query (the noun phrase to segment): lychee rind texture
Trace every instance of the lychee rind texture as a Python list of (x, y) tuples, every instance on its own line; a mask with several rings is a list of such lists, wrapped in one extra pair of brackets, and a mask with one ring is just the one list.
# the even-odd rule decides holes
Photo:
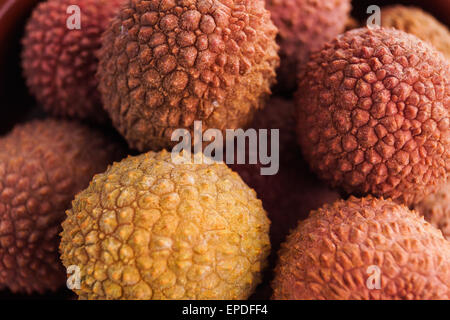
[(427, 221), (437, 228), (441, 230), (444, 236), (448, 240), (450, 240), (450, 184), (445, 184), (438, 192), (431, 194), (418, 204), (414, 206), (414, 209), (424, 216)]
[(39, 120), (18, 126), (8, 135), (0, 139), (0, 286), (8, 287), (11, 291), (29, 293), (56, 290), (65, 283), (65, 271), (59, 259), (58, 252), (60, 225), (68, 208), (76, 193), (87, 187), (94, 174), (104, 171), (110, 163), (123, 157), (124, 147), (99, 132), (74, 122), (47, 120)]
[[(30, 91), (42, 107), (51, 114), (59, 117), (80, 119), (103, 123), (108, 122), (108, 117), (102, 106), (96, 75), (98, 64), (97, 52), (101, 46), (101, 35), (107, 27), (109, 22), (118, 11), (119, 7), (126, 0), (49, 0), (38, 4), (27, 24), (25, 35), (23, 39), (22, 65), (25, 78)], [(78, 13), (73, 6), (79, 6), (80, 29), (69, 29), (76, 26)]]
[(256, 193), (223, 163), (207, 164), (179, 164), (171, 159), (171, 153), (164, 151), (158, 153), (152, 152), (135, 157), (130, 157), (112, 166), (104, 173), (95, 177), (88, 188), (76, 197), (63, 225), (62, 240), (60, 248), (62, 260), (65, 266), (79, 266), (81, 273), (81, 289), (75, 290), (80, 299), (143, 299), (147, 300), (224, 299), (247, 299), (261, 279), (260, 275), (270, 251), (269, 232), (270, 223), (260, 201), (256, 197)]
[(330, 41), (345, 30), (351, 7), (351, 0), (266, 0), (266, 7), (271, 13), (271, 17), (279, 31), (277, 40), (280, 46), (280, 51), (281, 65), (278, 71), (278, 82), (277, 91), (285, 93), (294, 92), (296, 89), (296, 82), (297, 68), (308, 61), (311, 52), (321, 49), (326, 42)]
[(99, 68), (100, 89), (105, 107), (112, 119), (115, 126), (126, 139), (131, 147), (140, 151), (157, 150), (172, 146), (171, 135), (177, 129), (187, 129), (192, 131), (194, 120), (202, 121), (203, 129), (213, 128), (223, 130), (244, 127), (250, 123), (255, 111), (263, 106), (276, 77), (275, 70), (279, 63), (275, 39), (277, 30), (271, 21), (269, 12), (265, 9), (263, 0), (206, 0), (152, 1), (133, 0), (123, 9), (104, 35)]
[(382, 8), (381, 25), (383, 27), (389, 28), (389, 27), (398, 29), (414, 35), (424, 41), (431, 43), (436, 49), (440, 51), (448, 58), (450, 58), (450, 33), (449, 29), (430, 14), (419, 8), (396, 5)]
[(444, 239), (441, 232), (432, 226), (416, 213), (392, 201), (369, 197), (361, 199), (352, 197), (346, 201), (342, 200), (312, 212), (309, 218), (301, 223), (282, 246), (273, 287), (274, 291), (273, 298), (283, 300), (311, 299), (344, 300), (365, 299), (377, 300), (406, 299), (450, 299), (450, 243)]
[(298, 110), (298, 138), (305, 156), (313, 170), (324, 180), (350, 194), (359, 195), (369, 194), (391, 198), (400, 203), (411, 204), (417, 203), (447, 181), (450, 169), (450, 131), (449, 127), (450, 91), (450, 66), (444, 56), (429, 45), (412, 35), (393, 29), (356, 29), (339, 36), (321, 51), (312, 55), (312, 59), (300, 73), (300, 83), (296, 99)]

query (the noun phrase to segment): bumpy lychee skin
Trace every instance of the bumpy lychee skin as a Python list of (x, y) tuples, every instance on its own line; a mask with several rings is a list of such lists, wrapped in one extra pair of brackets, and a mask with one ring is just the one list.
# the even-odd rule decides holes
[(344, 31), (348, 20), (351, 7), (351, 0), (266, 0), (266, 7), (271, 13), (272, 19), (279, 30), (278, 41), (280, 48), (281, 65), (278, 71), (278, 90), (282, 92), (294, 92), (296, 88), (296, 71), (298, 66), (304, 64), (308, 61), (310, 53), (320, 49), (327, 42), (331, 40)]
[(300, 74), (300, 83), (296, 98), (298, 110), (298, 138), (305, 156), (313, 170), (334, 187), (341, 187), (344, 191), (358, 195), (369, 194), (390, 198), (409, 205), (418, 202), (446, 181), (450, 170), (450, 131), (449, 127), (450, 93), (450, 66), (444, 56), (429, 45), (412, 35), (393, 29), (379, 29), (375, 30), (357, 29), (339, 36), (321, 51), (312, 55), (311, 60)]
[(391, 27), (407, 32), (416, 36), (422, 40), (430, 43), (437, 49), (443, 53), (448, 58), (450, 58), (450, 32), (448, 28), (431, 15), (419, 8), (397, 5), (383, 8), (382, 10), (381, 25), (388, 28)]
[[(101, 46), (101, 35), (105, 30), (110, 20), (117, 12), (120, 5), (125, 0), (49, 0), (38, 4), (26, 26), (26, 33), (23, 39), (22, 64), (25, 78), (29, 89), (46, 111), (54, 115), (69, 118), (86, 119), (97, 122), (106, 122), (108, 117), (102, 106), (99, 92), (97, 88), (98, 82), (95, 75), (97, 70), (98, 60), (96, 53)], [(80, 8), (80, 29), (69, 29), (68, 24), (72, 26), (76, 21), (78, 12), (68, 8), (75, 5)]]
[(95, 176), (88, 189), (77, 195), (63, 225), (62, 241), (60, 248), (62, 260), (66, 267), (73, 265), (79, 266), (81, 273), (81, 289), (75, 290), (81, 299), (246, 299), (260, 280), (260, 274), (270, 250), (269, 233), (269, 221), (260, 201), (256, 197), (256, 193), (223, 163), (208, 164), (176, 164), (167, 151), (156, 153), (152, 152), (135, 157), (130, 157), (112, 166), (103, 174)]
[(444, 236), (448, 240), (450, 240), (450, 184), (446, 184), (437, 192), (430, 195), (414, 207), (414, 209), (424, 216), (427, 221), (437, 228), (441, 230)]
[(0, 287), (5, 286), (14, 292), (43, 292), (47, 290), (55, 290), (65, 283), (65, 273), (58, 256), (59, 234), (64, 214), (75, 194), (87, 186), (93, 175), (106, 169), (109, 164), (123, 156), (123, 147), (101, 133), (77, 123), (51, 120), (39, 120), (18, 126), (8, 135), (0, 139)]
[(171, 135), (175, 129), (184, 128), (192, 130), (194, 120), (203, 121), (203, 129), (213, 128), (221, 130), (239, 128), (249, 124), (255, 110), (263, 106), (265, 98), (270, 94), (270, 87), (275, 81), (275, 69), (279, 63), (275, 39), (277, 30), (271, 21), (269, 12), (265, 9), (263, 1), (245, 0), (152, 1), (132, 0), (120, 13), (104, 36), (99, 72), (100, 88), (104, 104), (116, 127), (128, 141), (130, 146), (141, 151), (156, 150), (173, 145)]
[(293, 300), (298, 299), (381, 299), (385, 300), (396, 299), (450, 299), (450, 242), (444, 239), (440, 231), (433, 227), (415, 212), (390, 200), (379, 199), (371, 197), (360, 199), (352, 197), (348, 201), (341, 200), (312, 212), (308, 219), (300, 223), (282, 247), (273, 285), (274, 293), (272, 298)]

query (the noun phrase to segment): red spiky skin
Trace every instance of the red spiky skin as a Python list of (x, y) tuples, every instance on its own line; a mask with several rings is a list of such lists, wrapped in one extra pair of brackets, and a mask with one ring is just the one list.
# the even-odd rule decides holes
[[(25, 78), (30, 91), (45, 110), (53, 115), (70, 118), (88, 119), (97, 122), (105, 122), (108, 118), (103, 109), (97, 87), (98, 83), (95, 76), (97, 70), (98, 60), (95, 53), (101, 46), (101, 35), (108, 25), (110, 20), (115, 14), (124, 0), (50, 0), (41, 3), (36, 7), (26, 26), (26, 32), (23, 40), (22, 65)], [(68, 7), (75, 4), (80, 8), (81, 30), (70, 30), (67, 26), (67, 22), (72, 16), (72, 12), (67, 13)]]
[(298, 137), (303, 153), (313, 170), (333, 187), (339, 187), (349, 194), (382, 196), (409, 205), (416, 203), (435, 190), (447, 180), (450, 170), (450, 65), (443, 55), (428, 44), (409, 34), (393, 29), (356, 29), (339, 36), (319, 52), (313, 54), (309, 63), (302, 69), (296, 99), (298, 110)]
[(278, 47), (275, 40), (277, 29), (273, 24), (262, 0), (159, 1), (131, 0), (120, 12), (103, 36), (103, 44), (100, 54), (99, 76), (102, 99), (115, 127), (126, 138), (130, 147), (141, 151), (158, 150), (176, 145), (170, 138), (176, 129), (186, 129), (193, 133), (194, 120), (202, 121), (204, 130), (211, 128), (223, 130), (248, 126), (257, 110), (263, 107), (271, 92), (270, 88), (276, 79), (275, 71), (279, 64)]
[(93, 175), (106, 169), (108, 165), (124, 156), (124, 146), (98, 131), (74, 122), (49, 120), (39, 120), (18, 126), (8, 135), (0, 139), (0, 285), (9, 288), (12, 292), (41, 293), (48, 290), (54, 291), (65, 283), (65, 271), (60, 262), (58, 253), (59, 235), (64, 214), (75, 194), (87, 186)]
[(276, 275), (272, 286), (274, 290), (273, 298), (279, 300), (354, 300), (391, 300), (403, 299), (412, 300), (441, 299), (446, 300), (450, 298), (450, 243), (443, 237), (441, 232), (429, 224), (415, 212), (411, 211), (404, 205), (399, 205), (392, 201), (369, 197), (360, 199), (351, 196), (347, 201), (341, 200), (311, 213), (309, 218), (301, 222), (295, 230), (291, 233), (279, 252), (279, 261), (275, 271)]

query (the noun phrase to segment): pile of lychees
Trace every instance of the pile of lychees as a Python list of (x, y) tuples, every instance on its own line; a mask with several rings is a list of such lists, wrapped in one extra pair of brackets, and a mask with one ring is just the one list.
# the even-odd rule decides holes
[[(18, 125), (0, 139), (0, 288), (13, 294), (44, 294), (68, 287), (81, 299), (331, 299), (450, 299), (450, 33), (447, 27), (422, 9), (397, 5), (380, 9), (381, 26), (351, 18), (351, 0), (48, 0), (38, 3), (27, 23), (23, 37), (21, 59), (24, 79), (43, 116)], [(252, 153), (266, 147), (263, 133), (268, 133), (268, 154), (278, 161), (275, 174), (264, 175), (265, 161), (250, 161)], [(207, 139), (196, 143), (198, 124), (203, 138), (210, 137), (224, 157), (218, 161), (206, 157)], [(228, 149), (230, 140), (219, 141), (231, 131), (244, 133), (244, 146)], [(180, 129), (187, 141), (183, 152), (176, 153)]]

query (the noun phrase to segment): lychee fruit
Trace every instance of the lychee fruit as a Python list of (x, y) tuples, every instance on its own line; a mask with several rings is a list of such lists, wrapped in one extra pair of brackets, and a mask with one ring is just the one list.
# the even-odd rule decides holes
[(196, 1), (151, 1), (135, 0), (128, 3), (120, 12), (104, 35), (100, 58), (99, 77), (103, 103), (117, 129), (126, 139), (131, 147), (140, 151), (157, 150), (174, 146), (171, 137), (176, 129), (186, 129), (193, 133), (194, 120), (202, 121), (204, 131), (210, 128), (222, 130), (240, 128), (249, 125), (256, 110), (260, 109), (271, 92), (270, 87), (275, 81), (275, 70), (279, 63), (275, 38), (277, 32), (263, 1), (245, 0), (226, 1), (222, 0)]
[(389, 300), (406, 299), (410, 300), (441, 299), (450, 299), (450, 242), (444, 239), (441, 232), (429, 224), (415, 212), (390, 200), (377, 199), (370, 196), (362, 199), (351, 197), (348, 201), (341, 200), (311, 213), (309, 218), (301, 222), (283, 245), (279, 255), (279, 261), (275, 271), (276, 275), (272, 285), (274, 290), (273, 298), (279, 300), (301, 300), (305, 299), (318, 300)]
[(23, 41), (22, 63), (24, 75), (30, 91), (35, 97), (39, 104), (50, 114), (66, 118), (74, 118), (104, 123), (108, 121), (108, 117), (102, 106), (99, 92), (97, 88), (98, 82), (95, 75), (98, 67), (98, 59), (96, 55), (101, 46), (101, 35), (107, 27), (111, 19), (117, 12), (124, 0), (48, 0), (38, 4), (27, 24), (26, 31)]
[(270, 223), (260, 201), (253, 190), (244, 183), (241, 178), (223, 163), (205, 164), (180, 163), (184, 156), (163, 151), (159, 153), (150, 152), (136, 157), (130, 157), (112, 166), (104, 173), (95, 176), (89, 187), (76, 196), (63, 224), (62, 240), (60, 248), (62, 261), (66, 267), (74, 265), (80, 268), (80, 288), (74, 290), (81, 299), (135, 299), (154, 300), (169, 299), (174, 300), (199, 299), (247, 299), (259, 282), (270, 251), (269, 232)]
[(114, 161), (122, 158), (125, 150), (122, 144), (98, 131), (74, 122), (47, 120), (37, 120), (15, 127), (11, 133), (0, 139), (0, 285), (9, 288), (12, 292), (39, 293), (56, 290), (65, 283), (65, 273), (58, 255), (59, 234), (64, 214), (75, 194), (85, 188), (94, 174), (101, 172)]
[(410, 7), (397, 5), (383, 8), (381, 12), (381, 26), (387, 28), (392, 27), (414, 35), (424, 41), (431, 43), (435, 48), (443, 53), (448, 58), (450, 58), (450, 33), (449, 29), (430, 14), (417, 7)]
[(414, 209), (424, 216), (427, 221), (437, 228), (441, 230), (444, 236), (448, 240), (450, 240), (450, 184), (445, 184), (439, 191), (428, 196), (422, 201), (414, 206)]
[(310, 62), (301, 70), (299, 88), (296, 95), (298, 111), (298, 138), (304, 155), (314, 172), (333, 187), (338, 187), (350, 194), (359, 195), (369, 194), (394, 200), (409, 205), (417, 203), (448, 180), (450, 169), (450, 69), (448, 60), (433, 47), (414, 36), (398, 30), (378, 28), (374, 30), (356, 29), (339, 36), (322, 50), (312, 55)]

